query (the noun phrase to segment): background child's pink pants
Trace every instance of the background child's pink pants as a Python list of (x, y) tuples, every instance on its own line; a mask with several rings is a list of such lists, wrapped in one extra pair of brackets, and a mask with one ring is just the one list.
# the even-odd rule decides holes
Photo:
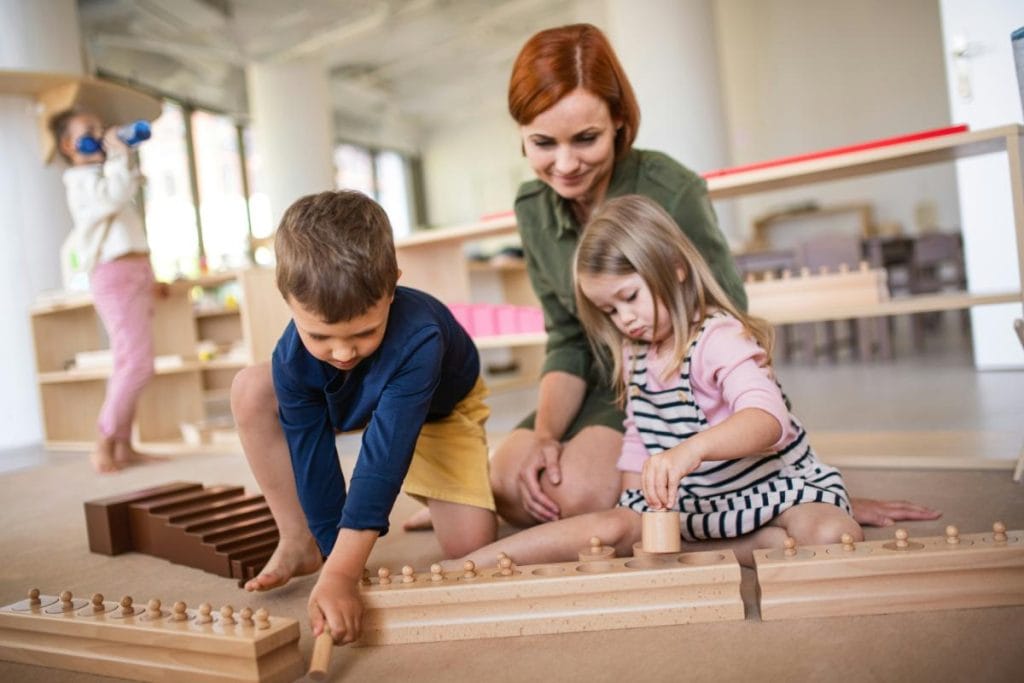
[(120, 440), (130, 440), (132, 422), (140, 393), (153, 374), (154, 351), (151, 324), (154, 301), (154, 276), (149, 260), (141, 257), (129, 257), (100, 264), (92, 270), (90, 281), (95, 308), (107, 330), (114, 362), (113, 371), (108, 381), (106, 394), (98, 422), (98, 429), (105, 436)]

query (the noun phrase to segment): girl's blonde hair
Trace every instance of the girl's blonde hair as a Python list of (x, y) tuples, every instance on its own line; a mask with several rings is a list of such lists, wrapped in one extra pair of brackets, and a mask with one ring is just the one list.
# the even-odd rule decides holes
[(580, 287), (580, 275), (639, 275), (650, 290), (653, 300), (662, 302), (668, 310), (672, 323), (673, 353), (662, 379), (679, 372), (690, 344), (713, 307), (727, 312), (740, 321), (744, 329), (765, 351), (770, 365), (773, 335), (770, 323), (748, 315), (737, 308), (714, 277), (707, 263), (670, 215), (655, 202), (641, 195), (626, 195), (608, 201), (595, 212), (584, 229), (574, 260), (574, 278), (578, 315), (597, 358), (605, 371), (609, 372), (620, 407), (626, 401), (626, 385), (623, 370), (623, 343), (632, 343), (615, 326), (607, 315), (586, 298)]

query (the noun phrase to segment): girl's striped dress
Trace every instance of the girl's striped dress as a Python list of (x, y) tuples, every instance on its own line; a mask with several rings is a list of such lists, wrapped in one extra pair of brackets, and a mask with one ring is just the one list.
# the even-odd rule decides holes
[[(705, 462), (681, 481), (678, 492), (682, 537), (688, 541), (735, 537), (755, 531), (792, 506), (810, 502), (828, 503), (850, 512), (848, 497), (839, 470), (820, 462), (815, 456), (804, 430), (797, 420), (789, 414), (795, 437), (773, 453), (732, 460)], [(689, 347), (675, 386), (650, 388), (647, 374), (648, 346), (641, 345), (631, 360), (627, 386), (629, 407), (646, 450), (653, 456), (710, 427), (704, 413), (694, 400), (690, 379), (692, 357), (705, 332), (708, 318)], [(649, 509), (640, 489), (626, 489), (620, 498), (619, 505), (641, 512)]]

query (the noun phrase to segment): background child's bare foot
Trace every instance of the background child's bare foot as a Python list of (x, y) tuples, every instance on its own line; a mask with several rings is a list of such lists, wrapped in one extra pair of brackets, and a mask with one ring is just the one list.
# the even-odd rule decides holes
[(429, 507), (423, 507), (404, 521), (402, 527), (404, 531), (412, 531), (429, 530), (433, 528)]
[(101, 436), (97, 441), (90, 455), (90, 460), (96, 472), (103, 474), (115, 472), (119, 469), (114, 456), (115, 443), (113, 439)]
[(247, 582), (244, 587), (246, 591), (263, 591), (285, 585), (292, 577), (307, 575), (314, 573), (320, 568), (322, 562), (320, 550), (311, 536), (301, 541), (293, 542), (281, 538), (277, 547), (265, 566), (257, 576)]
[(119, 440), (115, 442), (113, 453), (113, 458), (116, 466), (121, 467), (152, 462), (158, 462), (167, 461), (167, 457), (146, 454), (135, 451), (129, 441)]

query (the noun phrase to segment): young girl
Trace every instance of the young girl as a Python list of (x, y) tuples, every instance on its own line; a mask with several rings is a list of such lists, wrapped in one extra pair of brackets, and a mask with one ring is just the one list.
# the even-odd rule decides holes
[[(130, 161), (127, 147), (117, 138), (113, 129), (105, 130), (97, 115), (81, 110), (69, 110), (55, 115), (50, 124), (57, 150), (70, 166), (64, 173), (68, 204), (74, 225), (61, 250), (61, 263), (66, 287), (71, 282), (75, 271), (88, 273), (95, 308), (108, 333), (114, 364), (98, 421), (98, 436), (91, 458), (94, 468), (100, 473), (113, 472), (125, 465), (154, 458), (136, 453), (131, 446), (131, 427), (139, 395), (153, 373), (153, 341), (150, 323), (156, 289), (142, 220), (132, 201), (142, 176)], [(78, 142), (85, 137), (102, 141), (102, 148), (96, 150)]]
[(519, 564), (573, 560), (592, 535), (615, 547), (618, 555), (629, 555), (640, 536), (642, 512), (651, 509), (679, 509), (683, 541), (697, 544), (695, 551), (728, 544), (744, 564), (750, 564), (752, 549), (782, 546), (787, 535), (801, 544), (835, 543), (844, 532), (861, 539), (861, 529), (850, 514), (849, 500), (839, 471), (817, 460), (801, 425), (790, 413), (770, 366), (771, 330), (767, 322), (747, 316), (734, 307), (695, 248), (661, 207), (643, 196), (632, 195), (615, 198), (596, 211), (585, 229), (576, 253), (574, 268), (578, 314), (599, 359), (611, 371), (619, 402), (626, 408), (624, 447), (618, 463), (624, 486), (617, 508), (534, 527), (479, 550), (467, 559), (491, 563), (498, 552), (506, 552)]

